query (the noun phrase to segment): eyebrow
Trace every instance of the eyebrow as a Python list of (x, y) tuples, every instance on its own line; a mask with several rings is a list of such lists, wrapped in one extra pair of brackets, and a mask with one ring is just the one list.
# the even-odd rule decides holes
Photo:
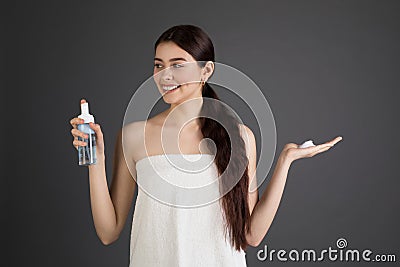
[[(182, 60), (183, 61), (188, 61), (184, 58), (180, 57), (176, 58), (172, 58), (168, 61), (170, 62)], [(154, 60), (157, 60), (163, 62), (163, 60), (159, 58), (156, 58), (155, 56)]]

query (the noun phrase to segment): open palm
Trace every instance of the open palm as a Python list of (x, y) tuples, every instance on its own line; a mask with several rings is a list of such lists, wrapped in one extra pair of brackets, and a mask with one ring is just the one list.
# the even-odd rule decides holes
[(339, 136), (329, 141), (319, 145), (304, 148), (300, 148), (298, 144), (292, 143), (290, 143), (286, 144), (282, 152), (283, 153), (292, 161), (303, 158), (307, 158), (312, 157), (317, 154), (321, 153), (328, 150), (332, 147), (337, 143), (342, 140), (342, 136)]

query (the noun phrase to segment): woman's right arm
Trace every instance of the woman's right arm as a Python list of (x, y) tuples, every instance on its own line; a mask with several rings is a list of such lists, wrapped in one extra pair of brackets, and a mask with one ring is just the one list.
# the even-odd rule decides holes
[[(92, 213), (96, 232), (103, 244), (107, 245), (112, 243), (118, 239), (121, 232), (124, 227), (129, 211), (131, 207), (136, 187), (136, 183), (128, 168), (122, 148), (122, 128), (117, 136), (114, 152), (113, 165), (113, 172), (110, 190), (108, 188), (106, 176), (105, 161), (104, 153), (100, 154), (95, 165), (89, 165), (89, 174), (90, 194)], [(132, 171), (134, 176), (136, 176), (134, 161), (131, 160), (132, 165), (129, 166)], [(93, 130), (97, 130), (96, 135), (101, 131), (100, 128), (92, 127)]]
[[(122, 147), (122, 128), (118, 134), (116, 140), (114, 152), (112, 182), (109, 190), (106, 177), (104, 145), (103, 135), (99, 124), (94, 124), (90, 123), (90, 127), (96, 132), (97, 143), (96, 148), (97, 163), (88, 166), (89, 174), (90, 196), (92, 214), (97, 235), (103, 244), (107, 245), (112, 243), (117, 240), (125, 224), (133, 199), (136, 188), (136, 183), (133, 178), (136, 174), (135, 163), (130, 156), (126, 156), (128, 160), (125, 159)], [(83, 122), (78, 118), (74, 118), (70, 121), (73, 128), (71, 131), (74, 138), (73, 144), (77, 149), (77, 146), (85, 146), (83, 142), (78, 140), (78, 136), (84, 137), (85, 134), (76, 129), (76, 125)], [(130, 164), (128, 169), (127, 161)], [(139, 137), (140, 131), (137, 135)]]

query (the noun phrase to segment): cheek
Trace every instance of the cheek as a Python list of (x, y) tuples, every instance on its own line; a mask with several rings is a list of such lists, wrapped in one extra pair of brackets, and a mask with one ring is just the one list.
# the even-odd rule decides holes
[(193, 73), (179, 73), (181, 74), (177, 75), (174, 76), (175, 80), (176, 81), (180, 84), (184, 84), (189, 86), (195, 83), (199, 82), (199, 76)]
[(158, 79), (158, 75), (159, 77), (157, 70), (153, 70), (153, 78), (156, 82)]
[(160, 83), (160, 77), (159, 72), (155, 71), (154, 70), (152, 78), (154, 82), (158, 87)]

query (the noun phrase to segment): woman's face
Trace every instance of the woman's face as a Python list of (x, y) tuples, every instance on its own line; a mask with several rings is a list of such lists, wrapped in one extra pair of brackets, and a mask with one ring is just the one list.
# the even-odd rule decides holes
[[(192, 56), (173, 42), (169, 41), (170, 42), (162, 42), (157, 46), (154, 61), (154, 79), (159, 91), (162, 95), (165, 102), (171, 104), (178, 104), (192, 98), (196, 98), (202, 96), (201, 77), (201, 69)], [(170, 91), (164, 89), (167, 87), (172, 87), (175, 86), (179, 86), (178, 88)]]

